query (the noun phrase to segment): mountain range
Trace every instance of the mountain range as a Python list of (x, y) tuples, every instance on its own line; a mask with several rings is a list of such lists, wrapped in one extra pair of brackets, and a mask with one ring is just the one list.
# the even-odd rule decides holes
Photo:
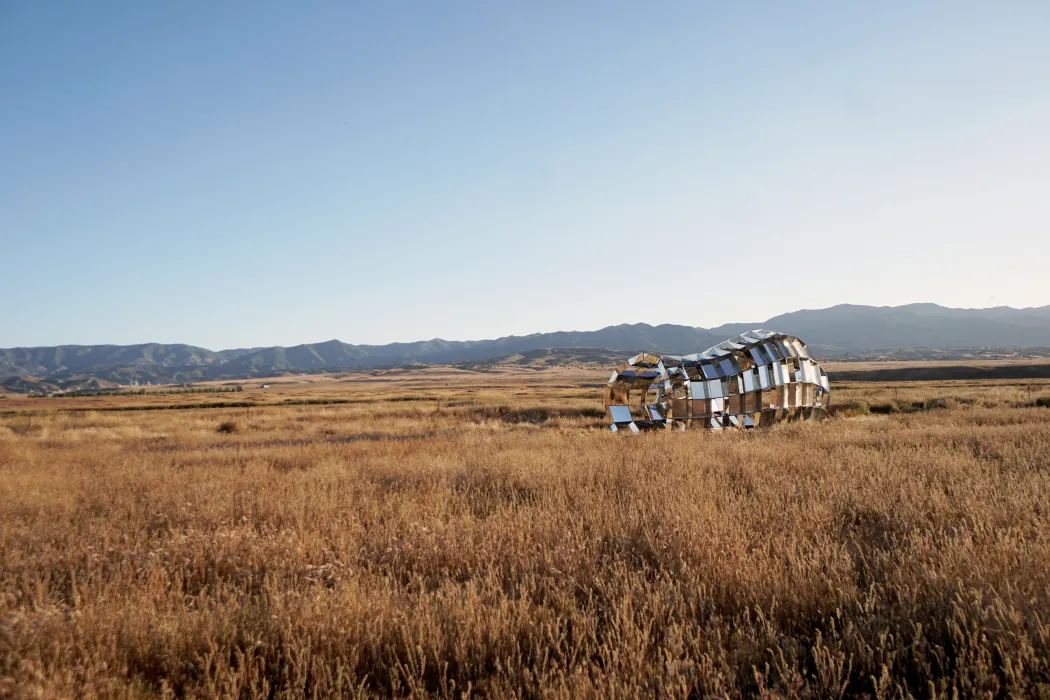
[(215, 351), (183, 344), (96, 345), (84, 346), (72, 345), (0, 349), (0, 388), (12, 391), (80, 388), (88, 384), (175, 383), (210, 379), (262, 377), (284, 372), (307, 372), (380, 367), (420, 363), (436, 364), (485, 361), (547, 348), (597, 348), (628, 352), (647, 350), (672, 353), (696, 352), (755, 327), (798, 335), (820, 353), (835, 355), (854, 350), (925, 348), (1050, 347), (1050, 306), (1026, 308), (951, 309), (934, 304), (912, 304), (895, 307), (840, 305), (820, 310), (802, 310), (755, 322), (726, 324), (712, 329), (678, 325), (621, 324), (594, 331), (545, 333), (474, 341), (433, 340), (381, 345), (352, 345), (336, 340), (313, 344)]

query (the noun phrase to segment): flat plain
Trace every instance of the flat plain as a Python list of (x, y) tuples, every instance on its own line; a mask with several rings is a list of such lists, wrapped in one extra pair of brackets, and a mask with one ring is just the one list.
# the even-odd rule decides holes
[(598, 397), (609, 368), (579, 366), (566, 368), (416, 369), (251, 381), (236, 393), (28, 399), (10, 396), (0, 402), (0, 697), (550, 696), (883, 697), (1050, 696), (1050, 381), (966, 381), (835, 384), (830, 419), (751, 432), (611, 434)]

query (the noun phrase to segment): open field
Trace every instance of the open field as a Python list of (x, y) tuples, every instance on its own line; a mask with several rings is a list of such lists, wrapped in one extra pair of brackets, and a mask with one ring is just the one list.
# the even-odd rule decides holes
[(1008, 359), (991, 359), (913, 360), (881, 360), (877, 361), (853, 360), (835, 360), (821, 361), (821, 366), (830, 373), (854, 371), (869, 371), (883, 369), (949, 369), (962, 366), (969, 367), (989, 368), (1020, 367), (1039, 367), (1050, 365), (1050, 358), (1032, 357), (1024, 357)]
[(1000, 380), (1021, 381), (1031, 379), (1050, 379), (1050, 358), (1021, 358), (1015, 359), (981, 360), (895, 360), (873, 361), (830, 361), (821, 363), (833, 381), (931, 381)]
[(104, 696), (501, 695), (579, 697), (617, 695), (924, 696), (1022, 695), (1050, 697), (1050, 407), (1050, 380), (836, 383), (833, 416), (823, 424), (785, 424), (763, 432), (615, 435), (606, 431), (597, 388), (608, 378), (608, 368), (513, 369), (389, 371), (247, 382), (237, 393), (0, 400), (0, 696)]

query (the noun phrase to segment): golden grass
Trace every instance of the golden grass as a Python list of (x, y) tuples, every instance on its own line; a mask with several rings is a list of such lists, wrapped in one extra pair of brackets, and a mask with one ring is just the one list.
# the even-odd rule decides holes
[[(833, 398), (844, 409), (822, 424), (792, 424), (757, 433), (612, 435), (598, 416), (597, 371), (472, 374), (469, 382), (432, 372), (276, 385), (250, 409), (68, 412), (94, 399), (39, 400), (0, 417), (0, 696), (102, 696), (549, 695), (567, 697), (622, 695), (921, 696), (1050, 694), (1050, 409), (1029, 407), (1050, 385), (960, 382), (898, 385), (842, 385)], [(184, 401), (178, 397), (107, 397), (101, 408), (134, 407), (141, 398)], [(355, 403), (279, 406), (286, 399), (345, 399)], [(884, 403), (925, 409), (885, 415), (863, 410)], [(239, 423), (239, 432), (216, 432), (224, 420)]]

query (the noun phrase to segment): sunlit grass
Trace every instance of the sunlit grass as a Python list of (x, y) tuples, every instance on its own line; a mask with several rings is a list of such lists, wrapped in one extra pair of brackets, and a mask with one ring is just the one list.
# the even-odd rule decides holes
[[(258, 401), (340, 397), (353, 403), (200, 410), (10, 413), (0, 419), (0, 695), (221, 696), (371, 694), (606, 696), (613, 694), (806, 695), (1039, 695), (1050, 679), (1050, 409), (1034, 406), (1050, 387), (1002, 382), (840, 386), (833, 396), (837, 412), (825, 423), (782, 425), (761, 433), (613, 435), (606, 430), (591, 373), (484, 375), (446, 389), (411, 373), (370, 382), (332, 381), (279, 387)], [(923, 408), (872, 414), (881, 404)], [(223, 422), (235, 422), (238, 431), (217, 432)]]

